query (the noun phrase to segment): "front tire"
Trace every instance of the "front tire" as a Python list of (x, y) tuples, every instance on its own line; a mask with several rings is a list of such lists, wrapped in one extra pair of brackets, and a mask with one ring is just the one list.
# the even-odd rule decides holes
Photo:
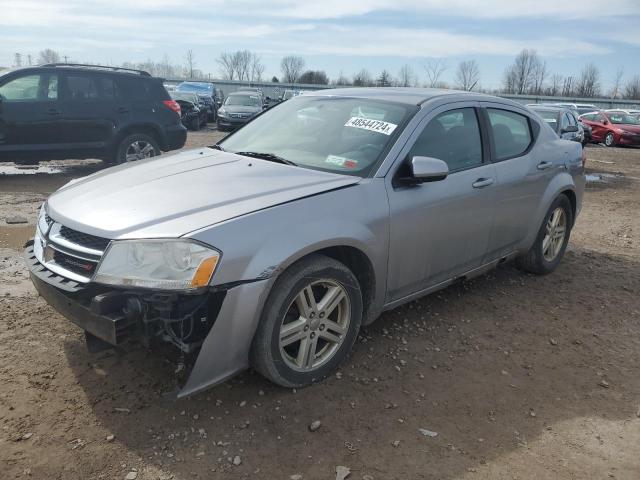
[(615, 137), (613, 133), (609, 132), (605, 137), (604, 139), (604, 143), (607, 147), (611, 147), (615, 146)]
[(363, 307), (360, 286), (355, 276), (344, 264), (323, 255), (314, 254), (298, 262), (285, 271), (276, 282), (263, 310), (262, 317), (253, 342), (251, 354), (252, 365), (261, 374), (272, 382), (285, 387), (303, 387), (322, 380), (335, 370), (348, 355), (355, 341), (361, 325)]
[(562, 194), (555, 199), (545, 216), (533, 246), (524, 256), (517, 258), (517, 265), (522, 269), (531, 273), (542, 275), (553, 272), (559, 264), (564, 254), (568, 243), (573, 222), (573, 212), (571, 204), (566, 195)]

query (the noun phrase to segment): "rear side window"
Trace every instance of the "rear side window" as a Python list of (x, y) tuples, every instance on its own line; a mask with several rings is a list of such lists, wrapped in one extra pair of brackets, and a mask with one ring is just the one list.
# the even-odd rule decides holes
[(496, 160), (504, 160), (522, 155), (529, 147), (532, 142), (532, 137), (529, 119), (525, 116), (511, 111), (505, 110), (488, 108), (487, 111), (491, 127), (495, 150)]
[(23, 76), (9, 81), (0, 87), (0, 95), (3, 101), (12, 102), (45, 101), (50, 100), (56, 100), (58, 96), (58, 77), (54, 74), (37, 74)]
[(429, 122), (414, 144), (409, 154), (409, 158), (416, 156), (423, 156), (436, 158), (446, 162), (451, 172), (462, 170), (481, 165), (483, 161), (481, 137), (476, 113), (474, 108), (462, 108), (441, 113)]
[(78, 101), (113, 100), (115, 93), (115, 88), (113, 80), (107, 77), (103, 77), (94, 75), (68, 74), (66, 78), (67, 97), (71, 100)]
[(123, 77), (117, 79), (118, 96), (124, 99), (138, 101), (143, 101), (151, 99), (151, 82), (146, 81), (136, 77), (129, 78)]

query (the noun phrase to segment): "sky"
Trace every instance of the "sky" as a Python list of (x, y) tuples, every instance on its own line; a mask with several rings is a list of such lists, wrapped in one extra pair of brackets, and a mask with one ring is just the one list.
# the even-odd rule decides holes
[(264, 77), (280, 76), (280, 58), (290, 54), (303, 56), (308, 69), (324, 70), (332, 79), (342, 73), (349, 77), (364, 67), (374, 76), (384, 69), (396, 76), (403, 64), (409, 64), (422, 82), (426, 80), (424, 65), (429, 59), (443, 59), (447, 64), (442, 79), (453, 84), (459, 61), (474, 59), (479, 63), (482, 88), (496, 88), (500, 86), (505, 68), (523, 48), (534, 48), (546, 62), (551, 72), (563, 75), (578, 74), (585, 64), (592, 61), (599, 67), (604, 90), (612, 83), (617, 69), (623, 67), (625, 79), (640, 73), (640, 0), (585, 0), (566, 2), (558, 0), (197, 0), (0, 0), (0, 66), (12, 66), (15, 52), (36, 57), (40, 49), (51, 48), (73, 60), (118, 64), (123, 62), (160, 61), (165, 53), (174, 64), (184, 64), (187, 49), (193, 51), (198, 69), (219, 77), (220, 71), (215, 59), (223, 52), (247, 49), (258, 53), (266, 67)]

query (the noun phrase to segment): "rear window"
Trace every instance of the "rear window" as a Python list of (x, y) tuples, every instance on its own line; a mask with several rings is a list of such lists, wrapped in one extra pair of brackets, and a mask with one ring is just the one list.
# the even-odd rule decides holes
[(504, 160), (522, 155), (529, 147), (532, 142), (532, 135), (529, 120), (526, 116), (511, 111), (498, 109), (487, 108), (495, 148), (496, 160)]
[(117, 88), (119, 97), (129, 100), (140, 101), (158, 99), (162, 100), (170, 98), (165, 88), (160, 80), (152, 79), (141, 77), (133, 77), (129, 78), (123, 76), (116, 79)]

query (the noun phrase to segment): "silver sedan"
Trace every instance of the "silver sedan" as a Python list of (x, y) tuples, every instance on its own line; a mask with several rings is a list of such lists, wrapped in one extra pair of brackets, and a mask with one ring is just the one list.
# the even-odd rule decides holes
[(373, 322), (382, 312), (514, 259), (522, 269), (538, 274), (550, 273), (559, 265), (581, 206), (585, 180), (581, 144), (560, 139), (536, 114), (509, 100), (474, 93), (420, 89), (352, 89), (306, 93), (268, 110), (217, 145), (115, 167), (73, 182), (52, 195), (43, 206), (34, 239), (25, 252), (33, 280), (42, 296), (86, 333), (88, 347), (94, 351), (136, 341), (148, 344), (167, 341), (182, 351), (197, 353), (189, 378), (178, 395), (192, 394), (223, 381), (251, 366), (279, 386), (298, 387), (322, 380), (346, 359), (361, 326)]

